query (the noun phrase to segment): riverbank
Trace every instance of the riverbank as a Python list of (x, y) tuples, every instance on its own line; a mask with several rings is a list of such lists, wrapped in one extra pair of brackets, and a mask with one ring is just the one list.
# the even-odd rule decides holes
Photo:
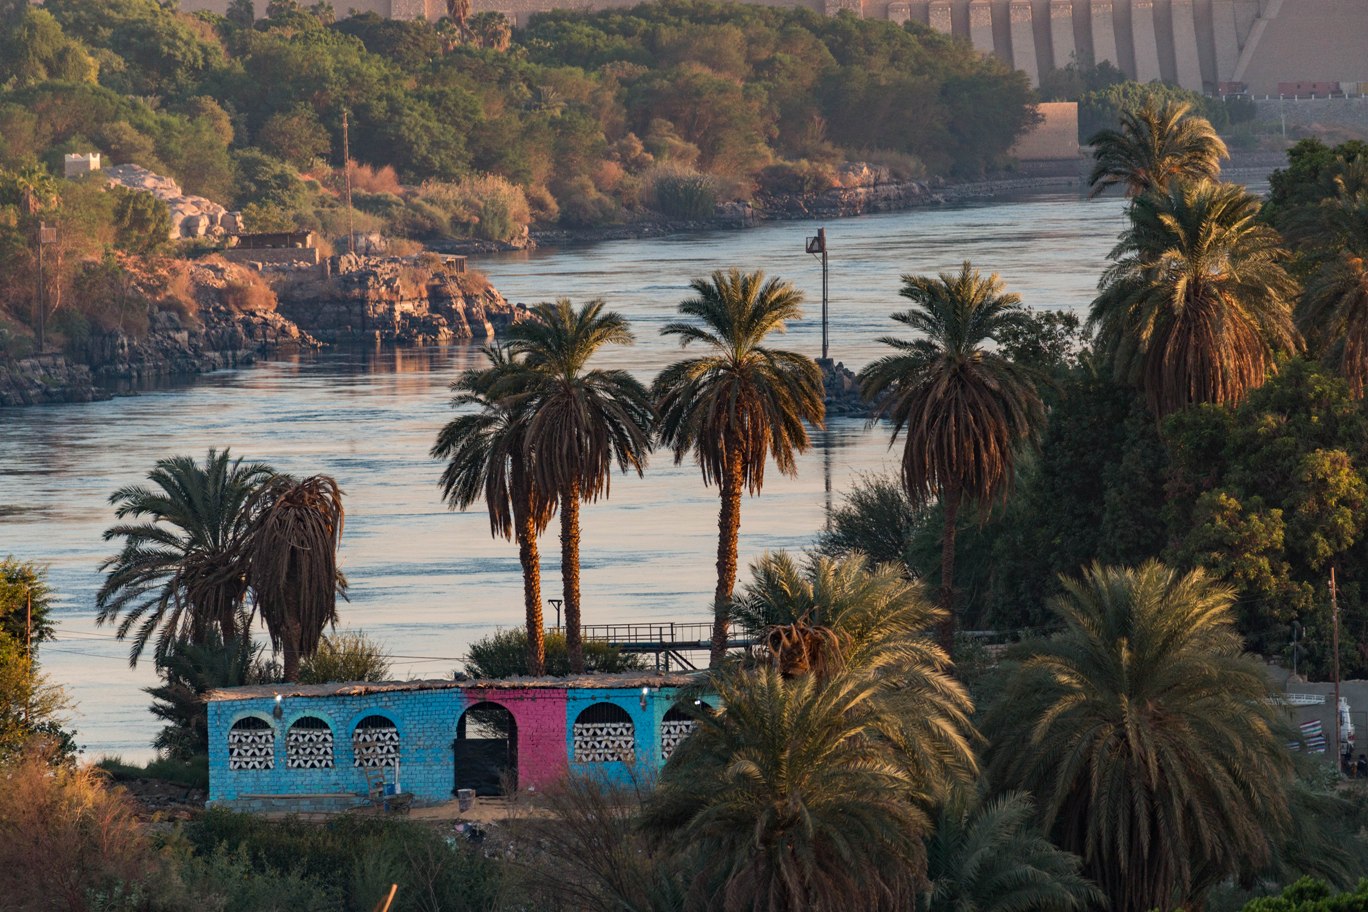
[[(706, 219), (679, 219), (653, 218), (629, 223), (569, 229), (563, 228), (532, 230), (527, 245), (504, 245), (505, 252), (534, 247), (540, 249), (589, 245), (606, 241), (644, 239), (704, 231), (747, 229), (765, 222), (844, 218), (1032, 194), (1082, 190), (1083, 172), (1073, 173), (1065, 166), (1065, 173), (1041, 174), (958, 183), (935, 179), (928, 181), (876, 181), (864, 186), (838, 187), (817, 193), (758, 196), (754, 204), (737, 202), (720, 205), (720, 215)], [(450, 247), (453, 252), (467, 252), (459, 243)], [(480, 252), (490, 252), (488, 243), (482, 243)]]
[(213, 257), (200, 261), (128, 262), (133, 309), (146, 317), (146, 326), (88, 330), (83, 336), (61, 338), (62, 351), (0, 362), (0, 407), (92, 402), (133, 391), (147, 383), (245, 366), (270, 355), (318, 349), (336, 343), (416, 345), (491, 338), (526, 315), (526, 308), (509, 303), (481, 274), (466, 272), (464, 262), (429, 254), (412, 257), (334, 257), (320, 267), (256, 269)]

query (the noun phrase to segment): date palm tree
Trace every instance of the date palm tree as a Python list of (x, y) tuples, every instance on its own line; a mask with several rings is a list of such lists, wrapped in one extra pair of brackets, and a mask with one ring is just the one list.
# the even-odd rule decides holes
[(526, 446), (527, 418), (504, 401), (498, 400), (493, 392), (507, 374), (519, 367), (503, 348), (485, 348), (490, 367), (465, 371), (452, 385), (454, 408), (476, 407), (477, 411), (460, 415), (444, 425), (431, 452), (433, 458), (448, 460), (440, 481), (444, 499), (452, 509), (465, 509), (481, 498), (486, 504), (493, 536), (517, 540), (523, 575), (527, 634), (527, 667), (532, 676), (545, 673), (545, 637), (541, 601), (540, 562), (537, 539), (547, 526), (556, 508), (555, 496), (543, 496), (534, 482), (531, 462), (533, 455)]
[(498, 386), (497, 395), (526, 422), (525, 449), (535, 490), (558, 496), (561, 528), (562, 572), (567, 644), (572, 669), (576, 674), (584, 671), (580, 577), (579, 505), (608, 495), (613, 466), (642, 475), (649, 456), (654, 412), (646, 388), (624, 370), (589, 369), (588, 362), (606, 344), (630, 345), (634, 340), (625, 319), (595, 299), (576, 309), (567, 298), (552, 304), (541, 304), (533, 309), (534, 319), (516, 324), (507, 332), (509, 346), (518, 366)]
[(1115, 184), (1124, 184), (1128, 196), (1135, 197), (1151, 192), (1166, 192), (1174, 180), (1216, 179), (1220, 172), (1220, 160), (1229, 157), (1227, 148), (1208, 120), (1193, 113), (1190, 104), (1183, 102), (1162, 102), (1152, 96), (1139, 106), (1121, 111), (1119, 130), (1101, 130), (1087, 141), (1093, 147), (1095, 164), (1089, 177), (1090, 195), (1094, 197)]
[(1307, 280), (1305, 291), (1296, 310), (1296, 323), (1308, 342), (1326, 355), (1338, 360), (1339, 370), (1349, 381), (1355, 396), (1362, 397), (1368, 380), (1368, 190), (1353, 190), (1342, 177), (1336, 177), (1336, 193), (1319, 207), (1319, 228), (1314, 238), (1308, 238), (1318, 249), (1320, 263)]
[(1117, 379), (1141, 387), (1156, 418), (1196, 403), (1237, 404), (1251, 389), (1261, 385), (1276, 366), (1276, 354), (1301, 347), (1290, 309), (1298, 288), (1284, 267), (1288, 256), (1277, 232), (1258, 221), (1260, 201), (1239, 185), (1178, 181), (1168, 191), (1139, 197), (1130, 209), (1131, 224), (1110, 256), (1115, 262), (1105, 272), (1089, 318), (1105, 358), (1110, 359)]
[[(931, 833), (933, 809), (975, 774), (969, 698), (950, 673), (947, 655), (923, 634), (940, 612), (916, 594), (916, 585), (887, 576), (863, 583), (864, 563), (856, 557), (848, 562), (818, 561), (800, 573), (796, 602), (778, 614), (808, 613), (810, 600), (842, 602), (827, 619), (842, 644), (862, 642), (866, 648), (846, 653), (822, 672), (787, 674), (776, 664), (713, 671), (709, 682), (721, 709), (698, 714), (694, 731), (672, 754), (644, 811), (643, 826), (658, 842), (677, 851), (695, 850), (691, 890), (710, 899), (707, 907), (734, 910), (911, 909), (926, 875), (925, 838)], [(784, 599), (761, 577), (754, 595), (773, 604)], [(884, 622), (895, 633), (880, 637), (877, 628)], [(795, 575), (776, 567), (778, 577)]]
[(1006, 293), (997, 274), (984, 277), (966, 261), (959, 273), (930, 276), (904, 275), (901, 295), (915, 303), (908, 311), (892, 314), (892, 319), (919, 334), (915, 339), (881, 338), (897, 352), (872, 362), (860, 374), (861, 390), (867, 401), (878, 402), (875, 417), (889, 417), (894, 424), (890, 447), (906, 432), (900, 475), (907, 494), (918, 507), (938, 498), (944, 512), (940, 591), (944, 618), (940, 641), (947, 650), (952, 645), (955, 626), (954, 568), (960, 507), (966, 503), (983, 508), (1005, 501), (1012, 485), (1018, 448), (1038, 438), (1045, 415), (1032, 373), (986, 346), (1026, 320), (1017, 295)]
[(1198, 569), (1183, 575), (1152, 560), (1135, 569), (1091, 566), (1080, 579), (1064, 580), (1064, 593), (1051, 606), (1065, 629), (1048, 640), (1022, 648), (984, 722), (990, 745), (989, 780), (998, 788), (1030, 790), (1039, 800), (1042, 822), (1055, 844), (1084, 858), (1084, 872), (1100, 886), (1114, 912), (1201, 908), (1208, 889), (1227, 877), (1268, 864), (1289, 824), (1288, 795), (1292, 771), (1286, 726), (1258, 660), (1245, 654), (1232, 610), (1235, 592)]
[(346, 582), (338, 568), (337, 551), (344, 525), (343, 495), (335, 479), (323, 474), (300, 480), (287, 475), (275, 475), (260, 488), (255, 497), (252, 521), (242, 540), (240, 559), (256, 601), (256, 607), (276, 649), (282, 653), (284, 680), (297, 681), (301, 661), (316, 652), (324, 630), (337, 621), (336, 600), (339, 593), (345, 594)]
[(101, 564), (106, 577), (96, 596), (97, 624), (118, 622), (116, 633), (120, 639), (131, 637), (130, 662), (133, 666), (155, 635), (155, 654), (161, 658), (175, 641), (204, 642), (210, 631), (216, 631), (222, 643), (247, 635), (241, 619), (248, 582), (235, 560), (251, 515), (250, 505), (260, 487), (275, 474), (269, 466), (232, 459), (228, 450), (210, 450), (202, 464), (187, 455), (158, 460), (147, 478), (151, 486), (132, 485), (118, 489), (110, 498), (120, 522), (104, 532), (104, 541), (122, 539), (121, 551)]
[(822, 374), (816, 363), (805, 355), (764, 345), (770, 333), (783, 332), (786, 322), (801, 317), (802, 292), (777, 278), (766, 281), (763, 271), (744, 273), (734, 268), (691, 281), (693, 296), (680, 303), (679, 312), (694, 322), (673, 321), (662, 328), (662, 335), (678, 337), (685, 348), (696, 343), (710, 351), (703, 356), (683, 359), (665, 368), (654, 382), (653, 393), (660, 417), (658, 435), (661, 443), (672, 450), (676, 465), (692, 452), (707, 485), (718, 485), (721, 499), (711, 660), (715, 666), (725, 654), (730, 620), (729, 606), (736, 579), (742, 492), (757, 496), (763, 488), (765, 467), (771, 457), (783, 475), (796, 475), (796, 456), (810, 446), (806, 423), (821, 427), (825, 418)]
[(1051, 844), (1038, 830), (1034, 803), (1028, 794), (1012, 792), (986, 800), (974, 790), (964, 789), (941, 807), (928, 848), (928, 878), (932, 886), (918, 905), (919, 912), (1069, 912), (1100, 907), (1103, 896), (1080, 872), (1082, 859)]

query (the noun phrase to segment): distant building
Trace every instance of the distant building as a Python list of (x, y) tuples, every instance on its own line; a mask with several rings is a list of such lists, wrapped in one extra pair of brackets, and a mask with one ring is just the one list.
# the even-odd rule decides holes
[(64, 177), (68, 179), (76, 178), (101, 170), (101, 154), (96, 152), (79, 154), (66, 154), (64, 158)]
[(655, 773), (692, 728), (694, 715), (706, 709), (706, 700), (690, 691), (694, 677), (640, 672), (616, 675), (479, 681), (418, 681), (321, 685), (271, 685), (220, 690), (209, 694), (210, 803), (245, 810), (329, 811), (362, 804), (375, 770), (419, 803), (449, 802), (460, 788), (491, 796), (506, 788), (542, 790), (574, 771), (626, 786), (640, 773)]

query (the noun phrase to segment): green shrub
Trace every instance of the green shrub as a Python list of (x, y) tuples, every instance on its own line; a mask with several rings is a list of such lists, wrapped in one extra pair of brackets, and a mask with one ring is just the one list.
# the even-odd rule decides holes
[(115, 781), (127, 781), (137, 779), (152, 779), (190, 788), (209, 789), (208, 756), (201, 754), (184, 761), (168, 758), (157, 758), (144, 765), (125, 763), (120, 756), (104, 756), (94, 764), (106, 772)]
[(302, 662), (299, 678), (301, 683), (308, 684), (360, 681), (382, 681), (390, 679), (391, 671), (389, 657), (380, 644), (372, 640), (362, 631), (345, 631), (322, 638), (317, 653)]
[[(476, 678), (503, 678), (529, 674), (526, 659), (527, 638), (526, 629), (515, 628), (498, 631), (471, 644), (465, 667), (467, 673)], [(612, 673), (645, 668), (644, 656), (625, 653), (600, 641), (586, 640), (583, 645), (586, 671), (592, 673)], [(545, 661), (547, 675), (564, 676), (571, 674), (565, 634), (553, 631), (545, 636)]]
[(487, 858), (470, 845), (448, 841), (439, 832), (420, 822), (345, 815), (321, 825), (291, 819), (275, 821), (213, 808), (184, 830), (197, 859), (188, 866), (187, 887), (196, 880), (212, 891), (222, 874), (240, 874), (245, 885), (263, 877), (286, 892), (299, 883), (311, 884), (323, 898), (322, 905), (273, 904), (264, 890), (266, 906), (232, 905), (230, 910), (342, 909), (363, 912), (373, 909), (391, 883), (399, 886), (395, 910), (441, 909), (445, 912), (480, 912), (498, 908), (506, 874), (497, 861)]
[(715, 180), (707, 175), (691, 170), (666, 166), (656, 170), (650, 185), (654, 208), (661, 213), (674, 218), (691, 219), (709, 218), (714, 215), (717, 203), (717, 188)]

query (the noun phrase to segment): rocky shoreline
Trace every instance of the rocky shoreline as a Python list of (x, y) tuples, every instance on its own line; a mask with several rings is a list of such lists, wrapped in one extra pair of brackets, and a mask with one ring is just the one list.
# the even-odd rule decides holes
[[(67, 345), (64, 352), (0, 362), (0, 408), (59, 403), (82, 403), (112, 398), (114, 388), (244, 366), (273, 353), (316, 350), (332, 343), (413, 344), (443, 343), (463, 339), (489, 339), (527, 314), (526, 308), (509, 303), (479, 275), (465, 273), (457, 262), (428, 254), (414, 257), (334, 257), (322, 267), (263, 271), (213, 258), (186, 264), (175, 260), (167, 273), (140, 276), (149, 311), (146, 332), (103, 331)], [(167, 295), (166, 286), (179, 288), (178, 297)]]

